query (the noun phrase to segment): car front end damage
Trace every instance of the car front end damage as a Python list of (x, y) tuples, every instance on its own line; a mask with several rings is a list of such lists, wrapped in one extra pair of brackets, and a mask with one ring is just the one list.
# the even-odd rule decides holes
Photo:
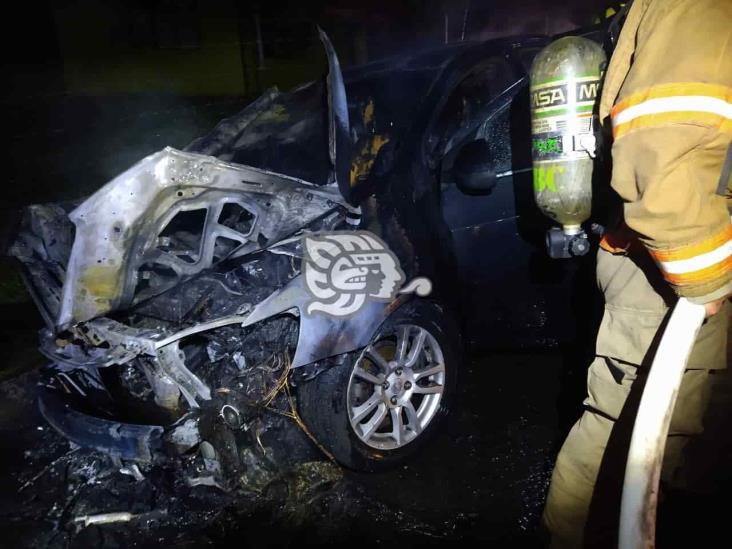
[[(272, 89), (181, 151), (170, 147), (148, 156), (81, 202), (29, 206), (10, 252), (22, 265), (28, 287), (47, 325), (41, 334), (41, 352), (51, 361), (40, 381), (40, 410), (50, 425), (75, 444), (105, 453), (122, 469), (139, 477), (140, 470), (163, 463), (184, 463), (189, 483), (255, 488), (263, 482), (261, 472), (301, 463), (323, 453), (347, 466), (365, 470), (406, 457), (417, 445), (401, 448), (423, 431), (433, 432), (447, 406), (440, 395), (454, 386), (454, 377), (417, 335), (428, 331), (446, 349), (456, 347), (459, 338), (442, 303), (455, 304), (439, 291), (454, 265), (434, 193), (430, 194), (410, 152), (420, 141), (412, 135), (397, 161), (393, 144), (411, 132), (411, 115), (394, 124), (396, 111), (386, 98), (374, 100), (375, 83), (386, 77), (378, 70), (351, 84), (355, 99), (350, 116), (343, 77), (332, 45), (321, 32), (330, 68), (325, 83), (310, 83), (285, 94)], [(351, 437), (371, 420), (370, 435), (398, 440), (393, 455)], [(350, 154), (354, 143), (376, 141), (368, 156)], [(352, 374), (365, 377), (366, 385), (342, 382)], [(426, 294), (438, 288), (428, 301), (407, 297)], [(388, 405), (394, 409), (387, 419), (382, 412)], [(427, 85), (426, 77), (416, 79), (414, 85)]]
[(101, 451), (121, 462), (150, 463), (165, 456), (186, 454), (197, 448), (209, 473), (222, 483), (226, 451), (240, 446), (231, 440), (243, 434), (263, 448), (262, 433), (271, 427), (265, 416), (301, 425), (289, 386), (317, 374), (324, 360), (364, 347), (387, 314), (387, 303), (371, 302), (347, 319), (305, 313), (311, 299), (302, 277), (303, 235), (346, 228), (353, 211), (334, 186), (317, 186), (286, 176), (170, 148), (149, 156), (71, 210), (64, 205), (30, 206), (11, 252), (24, 266), (27, 282), (48, 326), (41, 333), (41, 352), (52, 361), (40, 386), (40, 409), (47, 421), (73, 443)]

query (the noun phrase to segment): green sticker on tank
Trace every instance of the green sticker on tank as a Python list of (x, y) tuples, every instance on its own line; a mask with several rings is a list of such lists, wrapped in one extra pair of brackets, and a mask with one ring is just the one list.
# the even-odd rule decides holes
[(548, 137), (533, 138), (533, 148), (534, 156), (538, 158), (543, 158), (553, 156), (561, 155), (563, 151), (562, 144), (562, 136), (546, 136)]
[(541, 164), (533, 168), (533, 180), (535, 193), (539, 193), (547, 190), (550, 192), (556, 192), (555, 176), (564, 174), (565, 170), (564, 166), (551, 163), (546, 164)]

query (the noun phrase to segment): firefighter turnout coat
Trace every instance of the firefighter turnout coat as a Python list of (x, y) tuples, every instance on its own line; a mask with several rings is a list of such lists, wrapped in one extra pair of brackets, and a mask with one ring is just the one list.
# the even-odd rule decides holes
[[(612, 187), (624, 201), (624, 221), (648, 250), (668, 282), (678, 294), (698, 303), (704, 303), (729, 295), (732, 290), (732, 227), (729, 213), (732, 125), (732, 0), (635, 0), (628, 13), (605, 77), (600, 106), (600, 120), (612, 126)], [(611, 235), (602, 244), (606, 250), (617, 251)]]

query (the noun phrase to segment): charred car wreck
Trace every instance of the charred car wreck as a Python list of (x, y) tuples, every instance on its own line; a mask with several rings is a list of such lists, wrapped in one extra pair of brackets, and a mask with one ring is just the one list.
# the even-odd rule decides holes
[[(47, 324), (40, 349), (51, 361), (40, 387), (40, 407), (47, 421), (74, 443), (106, 452), (123, 466), (136, 468), (177, 454), (197, 463), (198, 481), (224, 485), (245, 478), (253, 460), (295, 460), (316, 447), (348, 467), (369, 470), (401, 460), (417, 450), (449, 408), (458, 373), (461, 339), (474, 340), (469, 324), (477, 324), (483, 340), (552, 342), (567, 335), (567, 293), (545, 291), (567, 286), (574, 273), (542, 268), (543, 235), (548, 223), (532, 203), (526, 74), (532, 56), (547, 42), (542, 37), (466, 44), (351, 69), (343, 76), (328, 38), (321, 34), (329, 62), (328, 78), (282, 94), (273, 89), (182, 151), (169, 148), (149, 156), (80, 203), (30, 206), (11, 252), (23, 265), (28, 285)], [(357, 230), (378, 236), (396, 257), (407, 280), (425, 276), (433, 286), (429, 297), (399, 292), (391, 301), (371, 300), (348, 317), (307, 312), (312, 297), (303, 278), (304, 236)], [(506, 292), (508, 280), (525, 286), (520, 300)], [(384, 276), (368, 265), (352, 276)], [(486, 263), (501, 260), (500, 273)]]

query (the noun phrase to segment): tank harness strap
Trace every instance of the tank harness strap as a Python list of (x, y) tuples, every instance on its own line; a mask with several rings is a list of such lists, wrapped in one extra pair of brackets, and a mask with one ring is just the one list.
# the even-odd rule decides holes
[(732, 189), (730, 190), (732, 173), (732, 140), (727, 149), (726, 156), (723, 164), (717, 189), (717, 194), (731, 198), (730, 193)]

